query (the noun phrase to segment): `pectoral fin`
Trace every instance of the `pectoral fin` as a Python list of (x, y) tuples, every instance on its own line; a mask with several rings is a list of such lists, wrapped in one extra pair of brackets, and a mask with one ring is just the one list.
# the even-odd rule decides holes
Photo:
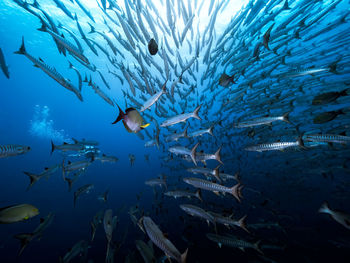
[(143, 129), (149, 126), (151, 124), (149, 123), (139, 126)]

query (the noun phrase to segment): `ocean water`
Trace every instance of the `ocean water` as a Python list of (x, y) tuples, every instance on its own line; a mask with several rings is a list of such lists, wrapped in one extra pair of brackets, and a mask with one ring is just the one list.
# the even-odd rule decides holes
[[(107, 1), (107, 11), (102, 11), (100, 0), (80, 0), (95, 19), (93, 23), (75, 1), (61, 0), (71, 14), (76, 15), (86, 36), (100, 44), (109, 54), (114, 63), (95, 45), (98, 56), (88, 47), (78, 30), (76, 21), (70, 18), (52, 0), (39, 0), (40, 8), (23, 5), (23, 1), (1, 0), (0, 5), (0, 46), (10, 73), (9, 79), (0, 71), (0, 145), (18, 144), (30, 146), (32, 150), (22, 155), (1, 158), (0, 208), (25, 203), (38, 207), (40, 214), (22, 222), (0, 225), (0, 262), (58, 262), (80, 239), (88, 242), (87, 255), (80, 253), (69, 262), (106, 262), (107, 241), (103, 223), (98, 226), (93, 242), (90, 223), (98, 212), (112, 209), (118, 220), (112, 239), (117, 249), (110, 262), (145, 262), (135, 245), (135, 239), (148, 242), (149, 238), (130, 218), (133, 210), (137, 219), (149, 215), (182, 254), (188, 248), (188, 262), (348, 262), (350, 243), (349, 221), (339, 225), (330, 215), (317, 212), (325, 200), (330, 207), (345, 212), (344, 218), (350, 219), (349, 192), (350, 151), (347, 136), (342, 143), (312, 143), (305, 139), (307, 134), (327, 134), (349, 136), (350, 89), (350, 4), (349, 0), (297, 1), (264, 0), (246, 1), (222, 0), (188, 0)], [(179, 145), (190, 149), (200, 141), (197, 152), (214, 153), (221, 147), (221, 173), (239, 174), (243, 186), (241, 203), (229, 194), (219, 196), (202, 189), (202, 199), (172, 198), (163, 194), (169, 190), (189, 189), (193, 192), (197, 189), (182, 180), (186, 177), (206, 178), (199, 174), (188, 173), (187, 169), (196, 166), (190, 161), (169, 152), (170, 147)], [(28, 191), (29, 179), (25, 172), (39, 174), (47, 167), (88, 159), (73, 152), (51, 151), (52, 144), (73, 143), (72, 138), (98, 141), (100, 153), (117, 157), (119, 161), (112, 163), (95, 160), (79, 175), (70, 192), (60, 167), (49, 179), (41, 178)], [(40, 20), (25, 8), (48, 20), (40, 10), (46, 11), (56, 25), (60, 23), (74, 34), (82, 46), (83, 53), (105, 78), (111, 89), (105, 85), (98, 72), (88, 69), (67, 51), (66, 57), (60, 53), (50, 34), (36, 30), (41, 27)], [(56, 70), (78, 88), (77, 73), (69, 68), (69, 61), (77, 68), (83, 78), (91, 78), (113, 101), (113, 107), (107, 103), (84, 81), (82, 89), (83, 102), (22, 55), (14, 54), (21, 46), (22, 36), (28, 53)], [(148, 127), (136, 134), (127, 132), (122, 122), (112, 125), (119, 112), (116, 102), (123, 111), (130, 106), (139, 110), (145, 101), (160, 89), (166, 78), (163, 49), (169, 60), (170, 76), (166, 84), (167, 92), (149, 109), (141, 113)], [(238, 219), (246, 215), (248, 233), (237, 227), (209, 224), (202, 219), (188, 215), (180, 208), (180, 204), (191, 204), (213, 212)], [(136, 33), (130, 33), (136, 47), (131, 46), (116, 14), (133, 30), (125, 4), (129, 4), (134, 22), (142, 37), (142, 24), (152, 39), (156, 37), (146, 17), (148, 12), (155, 25), (159, 50), (156, 56), (149, 55), (146, 39), (142, 44)], [(260, 246), (263, 254), (251, 248), (242, 249), (217, 244), (206, 237), (207, 232), (238, 238), (251, 243), (261, 240)], [(54, 214), (53, 222), (19, 254), (20, 243), (14, 236), (20, 233), (31, 233), (50, 212)], [(291, 149), (257, 152), (246, 151), (248, 146), (276, 142), (296, 142), (297, 138), (302, 138), (306, 149), (299, 145)], [(289, 112), (290, 123), (278, 121), (271, 124), (238, 129), (235, 124), (261, 117), (281, 116)], [(200, 120), (193, 118), (168, 128), (160, 126), (163, 121), (178, 114), (192, 112), (198, 105), (202, 105), (199, 111)], [(181, 138), (176, 142), (167, 142), (166, 137), (174, 133), (181, 134), (187, 126), (188, 133), (213, 126), (213, 133), (191, 138)], [(319, 105), (312, 105), (313, 98), (328, 92), (344, 92), (337, 98)], [(95, 188), (79, 197), (74, 208), (74, 191), (87, 184), (93, 184)], [(142, 86), (132, 79), (136, 92), (134, 96), (124, 73), (125, 69), (134, 74)], [(145, 185), (145, 180), (166, 177), (167, 187)], [(218, 84), (223, 73), (234, 76), (234, 82), (224, 86)], [(198, 166), (214, 169), (220, 162), (209, 159), (205, 164), (198, 160)], [(167, 261), (161, 250), (153, 244), (156, 262)], [(160, 132), (159, 146), (145, 147), (146, 142), (156, 138), (157, 128)], [(177, 48), (176, 40), (180, 39), (193, 13), (192, 25)], [(273, 24), (268, 50), (263, 43), (264, 35)], [(115, 54), (102, 35), (107, 36), (119, 51)], [(76, 45), (74, 40), (64, 29), (59, 29), (66, 39)], [(105, 19), (121, 40), (117, 40), (104, 23)], [(108, 202), (97, 200), (107, 189)], [(228, 188), (236, 184), (235, 179), (222, 182)], [(326, 120), (323, 112), (329, 112), (335, 118)], [(90, 22), (99, 33), (90, 34)], [(142, 23), (137, 16), (137, 10), (141, 10)], [(184, 83), (178, 82), (182, 70)], [(169, 26), (168, 11), (174, 26)], [(136, 156), (132, 165), (129, 155)], [(321, 115), (323, 123), (314, 120)], [(152, 91), (147, 91), (145, 78)], [(185, 68), (193, 58), (195, 63)], [(120, 76), (115, 77), (110, 70)]]

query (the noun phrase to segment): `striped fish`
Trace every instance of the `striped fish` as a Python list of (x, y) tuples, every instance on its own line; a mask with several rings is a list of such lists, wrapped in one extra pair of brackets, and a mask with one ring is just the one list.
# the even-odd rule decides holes
[(28, 146), (18, 145), (0, 145), (0, 158), (4, 158), (12, 156), (15, 156), (19, 155), (24, 154), (31, 150), (32, 149)]
[(172, 258), (176, 260), (177, 262), (181, 263), (185, 263), (186, 261), (187, 253), (188, 249), (182, 254), (180, 253), (176, 247), (172, 244), (170, 240), (167, 239), (159, 228), (153, 221), (150, 217), (145, 216), (141, 218), (144, 229), (151, 240), (152, 242), (164, 252), (168, 258)]

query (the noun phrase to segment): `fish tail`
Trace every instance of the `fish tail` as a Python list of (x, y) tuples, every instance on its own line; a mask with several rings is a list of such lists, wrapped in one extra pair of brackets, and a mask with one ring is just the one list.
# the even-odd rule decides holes
[(288, 0), (285, 0), (285, 2), (282, 9), (285, 10), (289, 10), (292, 8), (289, 7)]
[(200, 188), (199, 190), (198, 188), (195, 194), (195, 195), (199, 200), (203, 202), (201, 192)]
[(246, 231), (248, 233), (249, 233), (251, 232), (247, 229), (246, 220), (247, 215), (246, 215), (242, 217), (238, 222), (239, 227)]
[(94, 27), (94, 26), (89, 23), (88, 23), (90, 26), (90, 32), (88, 33), (95, 33), (96, 31)]
[(18, 51), (13, 52), (16, 54), (24, 54), (22, 55), (26, 54), (26, 51), (24, 42), (24, 38), (22, 35), (22, 42), (21, 46)]
[(188, 251), (188, 247), (183, 254), (181, 254), (180, 262), (182, 263), (186, 263), (187, 255)]
[(38, 9), (40, 9), (41, 8), (38, 2), (36, 1), (38, 0), (34, 0), (33, 4), (31, 5), (34, 7)]
[(46, 26), (44, 21), (42, 19), (41, 22), (42, 23), (41, 27), (36, 30), (38, 30), (43, 32), (47, 32), (47, 26)]
[(115, 124), (124, 118), (125, 114), (121, 109), (118, 104), (115, 105), (117, 105), (119, 110), (119, 114), (117, 118), (112, 124)]
[(222, 164), (223, 164), (222, 160), (221, 159), (221, 152), (222, 146), (218, 147), (220, 148), (215, 152), (215, 159)]
[(230, 81), (234, 84), (236, 84), (235, 80), (234, 79), (234, 78), (236, 74), (234, 74), (230, 77)]
[(239, 182), (238, 184), (237, 184), (230, 189), (231, 194), (240, 202), (241, 202), (240, 198), (241, 196), (241, 192), (240, 194), (241, 189), (240, 186), (241, 186)]
[(196, 157), (196, 150), (199, 144), (199, 142), (192, 148), (190, 156), (195, 165), (197, 166)]
[(283, 117), (283, 121), (288, 123), (291, 124), (290, 119), (289, 121), (289, 116), (290, 112), (286, 112), (288, 113), (283, 114), (282, 119)]
[(183, 137), (188, 138), (188, 132), (187, 134), (188, 128), (188, 126), (187, 126), (184, 131), (183, 133)]
[(331, 212), (330, 208), (329, 207), (327, 200), (326, 203), (325, 201), (319, 209), (318, 212), (321, 213), (326, 213), (330, 214)]
[(254, 244), (254, 249), (260, 253), (260, 254), (264, 255), (264, 254), (260, 247), (261, 240), (259, 240), (255, 243)]
[(55, 151), (56, 147), (51, 139), (51, 156), (54, 151)]
[(214, 128), (212, 125), (210, 128), (209, 126), (208, 133), (213, 136), (214, 136), (213, 132), (213, 128)]
[(27, 175), (29, 177), (30, 181), (30, 183), (27, 188), (27, 191), (38, 181), (40, 177), (38, 175), (27, 172), (24, 171), (23, 173)]
[(214, 170), (214, 177), (216, 178), (221, 182), (222, 181), (219, 175), (219, 169), (221, 166), (221, 164), (219, 164)]
[(347, 89), (342, 90), (339, 94), (341, 96), (348, 96), (349, 95), (347, 91), (349, 90)]
[(198, 107), (197, 105), (197, 107), (194, 111), (193, 113), (193, 117), (199, 120), (201, 120), (201, 119), (198, 115), (198, 113), (202, 105), (201, 103)]
[(340, 56), (337, 60), (331, 63), (328, 67), (330, 72), (334, 73), (335, 74), (339, 74), (339, 72), (337, 70), (337, 65), (339, 61), (340, 61), (342, 57)]
[(33, 233), (25, 233), (21, 234), (18, 234), (13, 237), (17, 239), (20, 241), (21, 245), (18, 255), (19, 257), (23, 252), (23, 251), (29, 243), (33, 235)]
[(297, 140), (298, 142), (298, 146), (302, 149), (306, 150), (308, 148), (306, 147), (305, 147), (303, 139), (302, 140), (303, 135), (300, 135)]

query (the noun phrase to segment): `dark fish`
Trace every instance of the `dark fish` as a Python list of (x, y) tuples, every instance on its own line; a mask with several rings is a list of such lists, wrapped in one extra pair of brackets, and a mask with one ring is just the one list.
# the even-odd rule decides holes
[(228, 87), (231, 84), (235, 84), (234, 77), (236, 75), (228, 76), (227, 74), (223, 73), (220, 78), (219, 81), (219, 85), (224, 87)]
[(348, 96), (347, 89), (344, 90), (339, 92), (329, 92), (325, 93), (315, 96), (312, 102), (312, 105), (320, 105), (329, 103), (334, 101), (338, 99), (338, 98), (342, 96)]
[(148, 49), (151, 55), (156, 55), (158, 51), (158, 46), (155, 40), (153, 38), (149, 41), (148, 45)]
[(8, 67), (6, 64), (5, 59), (5, 58), (1, 49), (0, 47), (0, 66), (3, 72), (8, 79), (10, 78)]
[(118, 118), (111, 124), (114, 124), (122, 120), (125, 127), (128, 132), (135, 133), (139, 132), (140, 130), (145, 128), (149, 126), (149, 123), (145, 124), (143, 124), (143, 119), (139, 112), (135, 109), (133, 108), (129, 108), (125, 110), (125, 114), (121, 109), (118, 105), (117, 105), (119, 109), (119, 113)]
[(337, 110), (339, 111), (335, 111), (325, 112), (320, 114), (315, 117), (313, 121), (314, 124), (322, 124), (331, 121), (337, 117), (338, 115), (345, 114), (342, 110)]

